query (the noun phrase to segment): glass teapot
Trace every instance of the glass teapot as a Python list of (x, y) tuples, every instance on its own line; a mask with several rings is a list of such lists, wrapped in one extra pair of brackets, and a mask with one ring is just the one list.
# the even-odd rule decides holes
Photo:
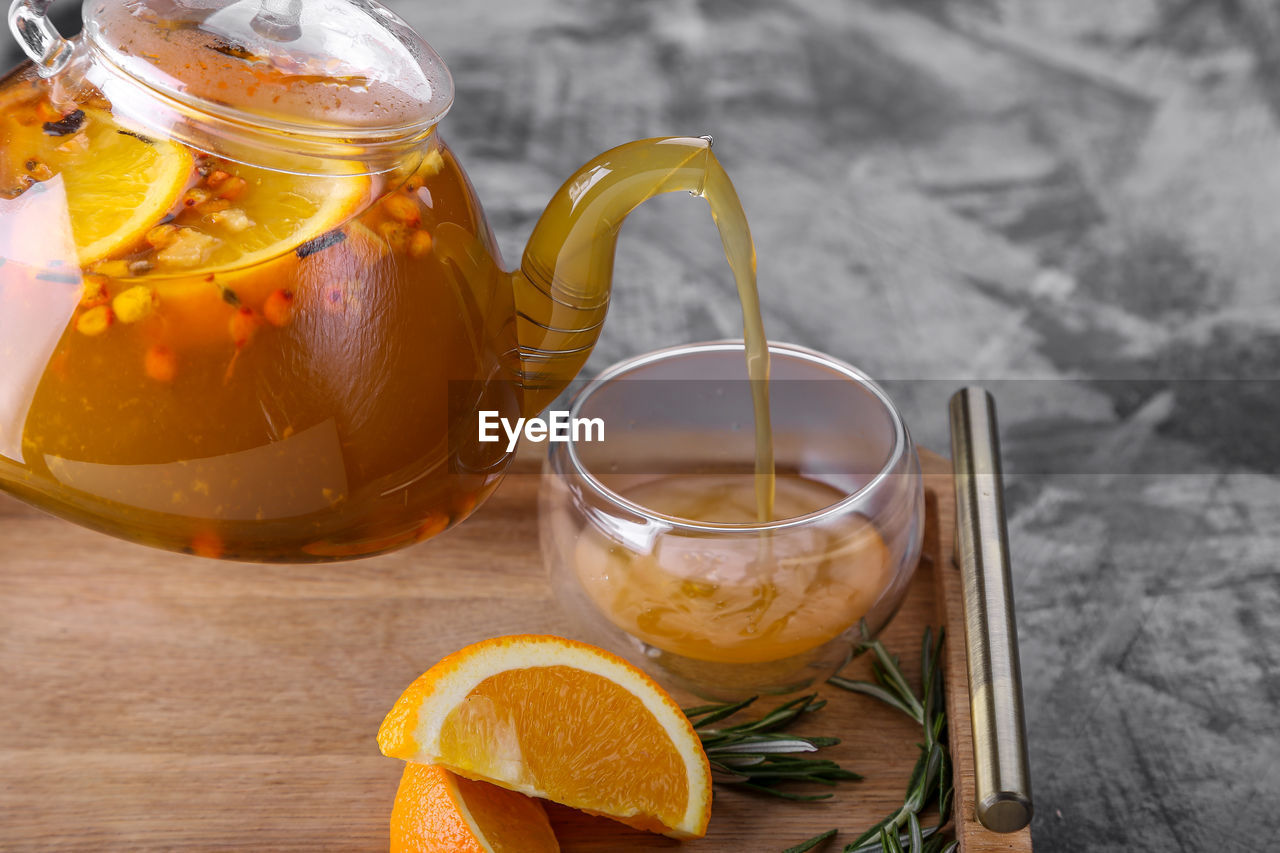
[(480, 442), (476, 415), (530, 416), (546, 406), (587, 361), (607, 309), (615, 242), (623, 218), (644, 199), (669, 190), (700, 192), (712, 158), (705, 139), (657, 139), (632, 143), (599, 156), (566, 182), (537, 224), (519, 270), (506, 273), (474, 190), (436, 128), (454, 99), (450, 75), (440, 57), (398, 17), (370, 0), (89, 0), (80, 37), (63, 40), (44, 15), (52, 0), (16, 0), (8, 19), (30, 60), (0, 82), (0, 488), (57, 515), (133, 541), (208, 556), (261, 561), (321, 561), (371, 555), (429, 538), (466, 518), (495, 487), (510, 460), (505, 442)]

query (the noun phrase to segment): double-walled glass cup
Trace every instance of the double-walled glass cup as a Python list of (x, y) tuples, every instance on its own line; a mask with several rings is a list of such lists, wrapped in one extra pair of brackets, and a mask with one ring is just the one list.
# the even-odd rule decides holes
[(572, 403), (568, 441), (551, 444), (540, 497), (541, 544), (556, 596), (582, 638), (623, 654), (665, 683), (715, 700), (800, 690), (826, 679), (845, 663), (856, 645), (881, 631), (901, 602), (921, 549), (924, 498), (918, 458), (901, 416), (883, 390), (855, 368), (812, 350), (785, 344), (770, 345), (773, 444), (777, 476), (772, 520), (760, 521), (755, 486), (755, 436), (750, 383), (744, 379), (744, 345), (731, 341), (676, 347), (620, 362), (587, 386)]

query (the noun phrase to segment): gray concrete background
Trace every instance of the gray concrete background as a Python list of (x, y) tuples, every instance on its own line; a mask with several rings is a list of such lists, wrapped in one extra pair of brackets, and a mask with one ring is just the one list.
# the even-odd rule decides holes
[[(829, 351), (888, 381), (920, 443), (945, 450), (945, 399), (961, 383), (986, 382), (1000, 402), (1037, 816), (1032, 829), (1038, 851), (1253, 851), (1279, 849), (1280, 659), (1280, 443), (1276, 436), (1280, 359), (1280, 8), (1253, 0), (920, 0), (876, 3), (847, 0), (523, 0), (430, 4), (391, 2), (444, 55), (458, 80), (457, 105), (443, 127), (476, 184), (511, 263), (549, 196), (578, 165), (608, 147), (641, 136), (710, 134), (739, 189), (756, 235), (769, 335)], [(740, 334), (740, 315), (705, 205), (687, 197), (663, 197), (642, 208), (627, 225), (618, 255), (617, 299), (593, 366), (658, 346)]]

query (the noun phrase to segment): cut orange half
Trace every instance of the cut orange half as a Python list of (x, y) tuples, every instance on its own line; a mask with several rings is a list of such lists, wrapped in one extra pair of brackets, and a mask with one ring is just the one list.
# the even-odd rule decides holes
[(487, 783), (468, 780), (439, 767), (409, 763), (405, 767), (392, 811), (390, 834), (390, 853), (558, 853), (560, 848), (543, 807), (537, 800)]
[(480, 780), (680, 839), (705, 835), (712, 801), (709, 764), (691, 724), (671, 697), (636, 667), (601, 649), (553, 636), (519, 635), (483, 641), (448, 656), (412, 683), (386, 717), (377, 736), (383, 754), (416, 762), (440, 765), (470, 779)]

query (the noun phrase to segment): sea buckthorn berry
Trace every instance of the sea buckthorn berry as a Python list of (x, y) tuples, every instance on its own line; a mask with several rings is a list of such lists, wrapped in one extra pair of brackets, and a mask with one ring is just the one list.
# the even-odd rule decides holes
[(130, 288), (117, 295), (112, 302), (112, 308), (115, 315), (121, 322), (128, 324), (139, 322), (152, 314), (155, 309), (158, 301), (155, 291), (144, 285), (139, 285)]
[(110, 326), (114, 320), (111, 308), (105, 305), (100, 305), (84, 312), (76, 320), (76, 330), (81, 334), (92, 337), (103, 334)]
[(40, 182), (47, 181), (53, 177), (53, 173), (49, 166), (38, 159), (33, 158), (25, 162), (25, 168), (32, 178)]
[(433, 240), (431, 234), (424, 230), (414, 230), (409, 238), (408, 245), (408, 251), (411, 257), (418, 259), (426, 257), (431, 251), (433, 244)]
[(229, 178), (218, 187), (217, 194), (218, 198), (230, 201), (234, 201), (240, 198), (248, 188), (248, 183), (244, 178), (236, 176)]
[(83, 276), (80, 302), (80, 306), (84, 308), (93, 308), (107, 304), (110, 300), (108, 289), (109, 279), (105, 276), (93, 273), (88, 273)]
[(169, 383), (173, 381), (177, 373), (177, 363), (175, 355), (169, 348), (161, 345), (153, 345), (147, 350), (144, 360), (144, 367), (146, 375), (157, 382)]
[(414, 536), (415, 541), (423, 541), (431, 538), (441, 533), (449, 527), (450, 520), (448, 516), (438, 512), (432, 512), (420, 524)]
[(410, 230), (407, 226), (397, 222), (383, 222), (378, 229), (379, 233), (393, 251), (402, 252), (407, 248)]
[(196, 556), (215, 559), (221, 557), (224, 552), (224, 547), (220, 537), (211, 531), (201, 531), (192, 538), (190, 545), (191, 552)]
[(250, 342), (257, 330), (260, 321), (249, 307), (242, 307), (235, 312), (229, 323), (229, 333), (236, 348), (240, 349)]
[(417, 204), (410, 196), (396, 193), (383, 198), (382, 205), (389, 216), (399, 222), (413, 226), (420, 224), (421, 220), (421, 211)]
[(153, 248), (158, 249), (166, 248), (172, 244), (176, 238), (178, 233), (178, 227), (172, 224), (162, 224), (151, 229), (146, 236), (146, 240)]
[(213, 196), (209, 190), (199, 187), (194, 187), (186, 192), (182, 201), (184, 207), (192, 208), (210, 200)]
[(232, 177), (230, 173), (220, 169), (216, 169), (209, 172), (205, 182), (210, 188), (216, 188)]
[(232, 202), (228, 200), (219, 198), (215, 198), (200, 204), (197, 209), (202, 214), (206, 216), (210, 216), (232, 209)]
[(274, 326), (281, 327), (287, 326), (292, 320), (294, 307), (294, 296), (293, 291), (281, 288), (271, 293), (266, 300), (263, 307), (263, 317)]

